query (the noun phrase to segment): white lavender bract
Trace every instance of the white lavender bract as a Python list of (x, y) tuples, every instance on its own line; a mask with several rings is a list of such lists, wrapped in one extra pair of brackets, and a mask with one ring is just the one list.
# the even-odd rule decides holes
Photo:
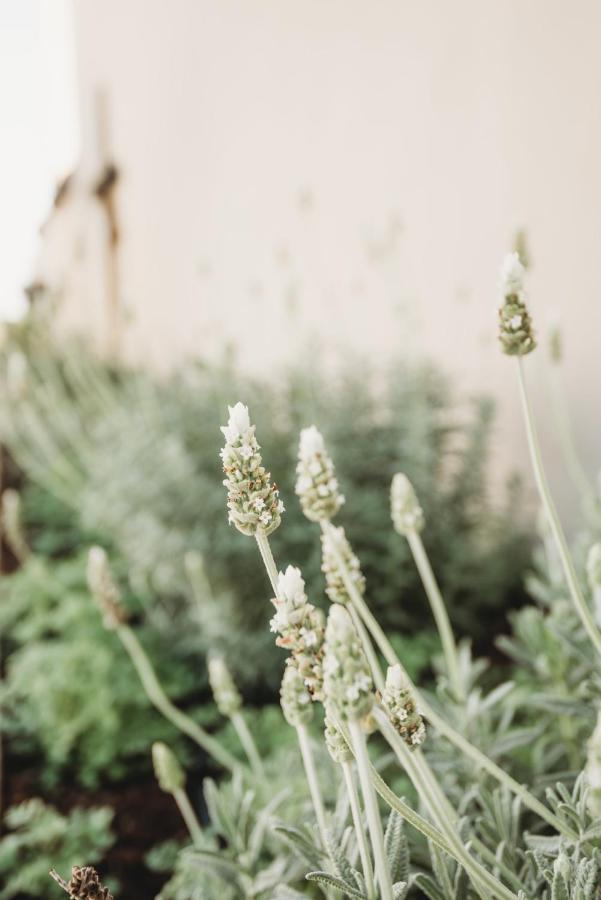
[(414, 749), (423, 743), (426, 733), (424, 722), (409, 688), (400, 665), (388, 667), (385, 688), (382, 694), (382, 704), (392, 725), (400, 736), (410, 749)]
[(299, 498), (302, 509), (307, 518), (314, 522), (328, 521), (335, 516), (345, 500), (339, 489), (332, 460), (326, 450), (323, 437), (314, 425), (301, 431), (300, 437), (295, 491)]
[[(365, 579), (360, 567), (360, 564), (347, 539), (343, 527), (333, 528), (327, 532), (321, 534), (322, 550), (322, 570), (326, 579), (326, 593), (331, 602), (346, 604), (350, 599), (338, 564), (335, 549), (341, 558), (351, 580), (359, 594), (363, 595), (365, 590)], [(335, 540), (335, 548), (332, 544)]]
[(236, 713), (242, 706), (242, 699), (225, 662), (221, 656), (211, 655), (208, 659), (208, 676), (215, 703), (219, 711), (223, 716), (230, 717)]
[(271, 484), (270, 475), (263, 466), (258, 444), (255, 434), (255, 426), (250, 424), (248, 408), (239, 402), (233, 407), (229, 407), (229, 424), (221, 428), (227, 443), (220, 452), (226, 477), (223, 482), (228, 490), (228, 517), (230, 524), (234, 524), (242, 533), (253, 537), (260, 528), (268, 536), (279, 526), (284, 507), (275, 484)]
[(289, 725), (296, 727), (306, 724), (310, 721), (313, 715), (311, 696), (297, 667), (293, 661), (289, 661), (285, 668), (280, 690), (280, 701), (284, 716)]
[(587, 798), (587, 806), (592, 817), (596, 819), (601, 817), (601, 713), (599, 713), (596, 726), (587, 744), (587, 761), (585, 769), (585, 777), (589, 790)]
[(354, 758), (353, 754), (344, 736), (336, 725), (326, 713), (324, 724), (324, 736), (327, 749), (331, 757), (336, 763), (341, 764), (348, 762), (352, 762)]
[(499, 338), (503, 352), (508, 355), (523, 356), (533, 351), (537, 347), (530, 315), (526, 303), (526, 298), (523, 288), (523, 282), (525, 271), (517, 252), (513, 252), (506, 257), (501, 270), (500, 287), (502, 300), (499, 310)]
[(289, 650), (311, 696), (315, 700), (322, 700), (323, 676), (322, 666), (325, 625), (323, 612), (309, 603), (305, 590), (305, 583), (298, 567), (288, 566), (285, 572), (278, 575), (278, 597), (271, 600), (277, 610), (270, 623), (271, 631), (277, 633), (276, 645)]
[(395, 530), (402, 536), (406, 536), (412, 532), (419, 532), (423, 529), (425, 522), (423, 511), (418, 501), (413, 485), (404, 473), (396, 473), (392, 479), (391, 488), (391, 516)]
[(323, 670), (324, 674), (324, 693), (327, 705), (336, 717), (342, 720), (356, 721), (367, 716), (373, 705), (373, 686), (368, 664), (350, 616), (342, 605), (334, 604), (330, 609), (327, 620)]

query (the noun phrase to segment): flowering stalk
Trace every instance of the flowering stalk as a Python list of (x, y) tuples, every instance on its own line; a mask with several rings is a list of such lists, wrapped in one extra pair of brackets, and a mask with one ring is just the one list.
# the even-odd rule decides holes
[(160, 788), (173, 796), (192, 839), (195, 844), (202, 844), (202, 831), (196, 815), (185, 790), (185, 774), (177, 758), (167, 745), (161, 742), (155, 742), (152, 747), (152, 756), (155, 775)]
[(351, 742), (357, 763), (358, 774), (367, 818), (380, 896), (385, 900), (393, 900), (392, 883), (385, 852), (383, 831), (374, 788), (371, 780), (365, 735), (359, 721), (369, 714), (373, 705), (372, 681), (362, 649), (348, 612), (339, 604), (334, 604), (329, 611), (326, 634), (324, 669), (324, 691), (327, 705), (337, 718), (347, 723)]
[[(400, 665), (407, 682), (424, 715), (434, 727), (478, 766), (484, 769), (514, 794), (520, 797), (523, 803), (560, 833), (571, 839), (576, 838), (576, 832), (556, 816), (525, 788), (509, 775), (447, 722), (427, 701), (410, 679), (386, 635), (372, 613), (363, 597), (356, 591), (349, 573), (344, 569), (344, 562), (340, 557), (339, 562), (347, 590), (351, 599), (389, 666)], [(322, 522), (321, 527), (327, 532), (333, 527), (330, 523)]]
[(391, 493), (391, 513), (395, 530), (407, 539), (436, 623), (442, 645), (447, 671), (452, 689), (457, 699), (465, 698), (465, 693), (461, 679), (459, 662), (456, 644), (444, 601), (424, 547), (420, 534), (425, 522), (423, 512), (411, 483), (403, 473), (397, 473), (392, 480)]
[(252, 769), (258, 778), (264, 779), (265, 775), (261, 759), (254, 741), (241, 711), (242, 703), (242, 698), (222, 657), (211, 654), (208, 660), (208, 675), (216, 706), (221, 714), (230, 719), (237, 733)]
[(524, 417), (529, 450), (536, 483), (558, 550), (567, 586), (576, 611), (597, 652), (601, 655), (601, 636), (583, 596), (565, 536), (549, 487), (544, 469), (538, 436), (535, 427), (525, 380), (522, 357), (535, 349), (536, 343), (523, 287), (524, 269), (517, 254), (513, 253), (506, 258), (501, 273), (501, 283), (502, 303), (499, 311), (500, 325), (500, 342), (504, 353), (517, 357), (519, 389)]
[(88, 565), (88, 583), (92, 594), (103, 616), (103, 620), (106, 628), (115, 632), (129, 655), (149, 699), (162, 715), (189, 737), (225, 768), (233, 772), (240, 768), (240, 762), (190, 717), (174, 706), (165, 693), (147, 656), (136, 635), (126, 623), (126, 615), (120, 599), (119, 591), (111, 575), (104, 550), (99, 547), (92, 547), (89, 554)]
[(326, 713), (324, 735), (327, 748), (333, 760), (341, 766), (351, 810), (352, 819), (359, 852), (368, 900), (376, 900), (373, 870), (369, 849), (363, 825), (361, 809), (352, 766), (353, 754), (344, 736), (335, 723)]
[(19, 493), (15, 489), (8, 488), (2, 493), (1, 506), (2, 530), (5, 538), (11, 550), (20, 564), (24, 564), (32, 553), (25, 538), (22, 525), (21, 500)]
[(313, 716), (312, 701), (299, 670), (293, 661), (289, 661), (285, 669), (280, 691), (280, 699), (283, 713), (286, 720), (296, 731), (306, 776), (317, 822), (323, 849), (327, 849), (327, 827), (325, 809), (317, 774), (310, 740), (306, 726)]

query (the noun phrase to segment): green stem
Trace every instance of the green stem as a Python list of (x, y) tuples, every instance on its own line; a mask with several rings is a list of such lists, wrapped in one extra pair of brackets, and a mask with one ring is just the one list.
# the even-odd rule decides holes
[(341, 764), (347, 790), (362, 868), (368, 900), (375, 900), (376, 896), (373, 875), (373, 869), (366, 837), (363, 827), (359, 798), (354, 779), (352, 767), (348, 761)]
[(258, 529), (255, 533), (255, 538), (274, 593), (276, 599), (278, 595), (278, 573), (274, 558), (270, 547), (268, 538), (263, 529)]
[(451, 686), (458, 700), (465, 699), (465, 694), (461, 679), (459, 662), (456, 644), (444, 601), (434, 574), (420, 535), (417, 531), (413, 530), (406, 535), (417, 568), (430, 604), (442, 644), (446, 667)]
[(148, 698), (161, 714), (195, 742), (225, 768), (233, 772), (241, 768), (241, 763), (225, 749), (218, 742), (187, 715), (174, 706), (165, 693), (145, 652), (133, 631), (126, 625), (120, 625), (116, 630), (119, 638), (128, 653), (141, 681)]
[(327, 852), (328, 843), (327, 840), (327, 825), (324, 805), (318, 779), (309, 736), (305, 726), (303, 724), (296, 726), (296, 730), (306, 776), (320, 834), (321, 841), (323, 849)]
[(202, 841), (202, 830), (187, 794), (184, 789), (178, 789), (173, 794), (173, 796), (192, 839), (194, 844), (201, 845)]
[(375, 791), (370, 776), (370, 764), (366, 744), (365, 736), (359, 723), (351, 720), (348, 724), (351, 741), (355, 755), (371, 841), (376, 872), (381, 900), (393, 900), (392, 882), (385, 852), (383, 831)]
[(501, 900), (516, 900), (516, 895), (503, 885), (476, 860), (464, 847), (455, 830), (455, 822), (458, 817), (437, 784), (422, 754), (411, 752), (393, 728), (386, 715), (382, 710), (376, 710), (375, 715), (379, 728), (412, 781), (432, 817), (436, 822), (449, 843), (477, 889), (492, 892), (489, 896), (497, 897)]
[[(390, 666), (399, 665), (416, 700), (424, 715), (434, 727), (478, 766), (482, 768), (522, 800), (525, 805), (554, 828), (559, 833), (573, 840), (578, 838), (576, 832), (558, 818), (527, 790), (451, 726), (427, 701), (425, 697), (413, 683), (409, 677), (383, 630), (371, 612), (364, 599), (353, 583), (343, 561), (340, 565), (340, 572), (349, 595), (383, 655)], [(326, 522), (321, 525), (327, 532), (332, 526)]]
[(246, 722), (241, 712), (237, 711), (230, 717), (252, 769), (256, 776), (264, 781), (265, 773), (259, 753), (254, 740)]
[(599, 655), (601, 656), (601, 634), (596, 626), (590, 610), (581, 591), (574, 566), (562, 526), (550, 492), (544, 469), (540, 447), (534, 423), (525, 381), (522, 357), (518, 357), (519, 386), (532, 465), (538, 490), (549, 521), (550, 526), (556, 542), (566, 581), (572, 601), (582, 623)]

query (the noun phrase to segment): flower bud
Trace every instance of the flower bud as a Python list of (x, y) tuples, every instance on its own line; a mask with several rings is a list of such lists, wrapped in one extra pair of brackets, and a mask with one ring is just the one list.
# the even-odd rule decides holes
[(208, 660), (208, 672), (209, 680), (215, 702), (219, 711), (223, 716), (230, 717), (239, 710), (242, 704), (242, 699), (223, 658), (212, 654)]
[(283, 713), (288, 724), (294, 727), (308, 723), (312, 719), (313, 713), (311, 698), (300, 673), (293, 661), (289, 660), (285, 668), (280, 691), (280, 700)]
[(426, 734), (424, 722), (415, 702), (400, 665), (396, 665), (388, 668), (385, 686), (382, 696), (382, 704), (392, 725), (410, 749), (414, 749), (423, 743)]
[(259, 528), (268, 536), (279, 526), (284, 506), (279, 497), (279, 492), (275, 484), (271, 484), (271, 475), (264, 469), (255, 434), (255, 426), (250, 424), (248, 408), (239, 402), (233, 407), (229, 407), (229, 424), (221, 428), (226, 440), (221, 456), (226, 477), (223, 482), (228, 490), (228, 521), (246, 535), (254, 536)]
[(316, 522), (327, 521), (333, 518), (346, 500), (340, 492), (332, 460), (326, 450), (323, 437), (314, 425), (301, 431), (299, 447), (295, 491), (300, 500), (302, 510), (307, 518)]
[(180, 790), (182, 790), (185, 784), (185, 774), (179, 762), (174, 754), (168, 746), (161, 742), (155, 742), (152, 746), (152, 757), (155, 774), (158, 783), (161, 789), (168, 793), (173, 794)]
[(414, 488), (405, 474), (397, 472), (392, 479), (391, 490), (391, 516), (395, 530), (402, 536), (406, 536), (412, 532), (418, 532), (422, 530), (425, 523), (423, 511), (418, 501)]
[(112, 630), (117, 628), (126, 621), (126, 613), (122, 605), (120, 592), (113, 579), (104, 549), (98, 546), (92, 546), (89, 551), (88, 557), (87, 574), (88, 586), (102, 614), (105, 627)]
[(368, 664), (350, 616), (346, 609), (341, 604), (334, 604), (330, 609), (327, 619), (324, 664), (324, 695), (335, 716), (342, 720), (359, 720), (368, 714), (373, 704), (373, 686)]
[(331, 757), (334, 761), (340, 764), (352, 761), (354, 757), (344, 736), (330, 717), (326, 714), (324, 725), (324, 734), (326, 746)]
[(363, 595), (365, 590), (365, 579), (361, 570), (359, 560), (353, 552), (345, 534), (344, 527), (333, 528), (327, 533), (322, 533), (321, 539), (322, 545), (322, 571), (325, 575), (326, 581), (326, 594), (332, 603), (346, 603), (350, 600), (337, 560), (336, 550), (341, 558), (351, 580), (359, 594)]
[(499, 311), (499, 338), (502, 350), (505, 354), (521, 356), (529, 353), (536, 348), (536, 343), (531, 318), (526, 305), (526, 300), (523, 288), (523, 279), (525, 271), (518, 254), (514, 252), (508, 255), (504, 262), (501, 273), (501, 289), (502, 301)]

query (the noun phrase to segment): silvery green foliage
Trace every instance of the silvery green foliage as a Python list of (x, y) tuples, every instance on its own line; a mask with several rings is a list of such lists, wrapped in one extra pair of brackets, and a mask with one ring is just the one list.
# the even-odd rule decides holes
[(63, 815), (39, 799), (31, 799), (6, 811), (3, 821), (7, 831), (0, 840), (0, 899), (5, 900), (20, 896), (47, 897), (50, 893), (48, 872), (53, 867), (69, 873), (73, 865), (80, 865), (83, 859), (90, 863), (100, 861), (115, 839), (111, 831), (112, 810), (106, 807), (86, 809), (76, 809), (67, 815)]

